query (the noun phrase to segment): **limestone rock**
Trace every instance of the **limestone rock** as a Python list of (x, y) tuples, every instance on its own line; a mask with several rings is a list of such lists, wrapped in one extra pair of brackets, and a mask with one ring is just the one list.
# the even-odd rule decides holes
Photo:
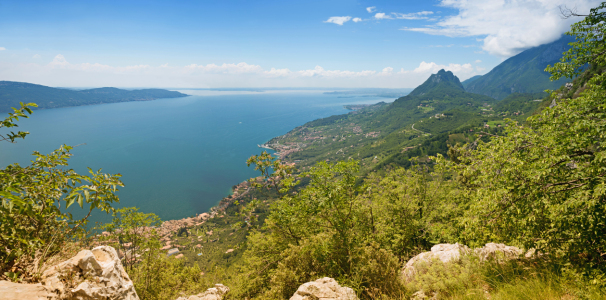
[(51, 292), (50, 292), (48, 288), (40, 284), (25, 284), (17, 283), (6, 281), (0, 281), (0, 299), (7, 300), (53, 300), (58, 299), (57, 295)]
[(42, 283), (50, 290), (58, 294), (63, 298), (72, 299), (114, 299), (137, 300), (139, 299), (132, 282), (123, 267), (116, 251), (113, 247), (105, 246), (100, 246), (90, 250), (82, 250), (74, 257), (70, 259), (52, 267), (44, 272), (42, 276)]
[(187, 298), (183, 297), (180, 297), (175, 300), (222, 300), (229, 291), (229, 288), (221, 284), (216, 284), (215, 287), (207, 289), (206, 291), (197, 295), (193, 295)]
[(474, 253), (479, 257), (481, 261), (493, 260), (500, 261), (515, 259), (519, 258), (524, 252), (520, 249), (516, 247), (512, 246), (508, 246), (504, 244), (489, 243), (484, 246), (486, 247), (478, 248), (474, 249)]
[(342, 287), (332, 278), (325, 277), (311, 282), (306, 283), (300, 286), (290, 300), (359, 300), (352, 288)]
[(459, 261), (461, 254), (466, 254), (472, 252), (467, 246), (456, 243), (457, 244), (439, 244), (432, 247), (430, 252), (424, 252), (419, 254), (408, 261), (404, 268), (403, 272), (404, 276), (408, 279), (412, 278), (416, 272), (415, 265), (419, 262), (430, 262), (435, 259), (438, 259), (444, 263), (452, 261)]

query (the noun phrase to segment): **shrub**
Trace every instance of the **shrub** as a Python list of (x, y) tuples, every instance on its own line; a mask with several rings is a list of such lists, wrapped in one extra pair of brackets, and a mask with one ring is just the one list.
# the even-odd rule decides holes
[[(66, 169), (72, 147), (64, 146), (47, 155), (34, 152), (35, 159), (30, 166), (24, 167), (13, 163), (0, 171), (0, 197), (2, 201), (0, 208), (0, 279), (35, 281), (39, 272), (39, 268), (48, 257), (58, 253), (66, 242), (79, 238), (86, 232), (85, 227), (88, 218), (94, 210), (111, 211), (111, 204), (119, 201), (118, 197), (114, 194), (122, 183), (119, 179), (121, 174), (110, 175), (89, 169), (90, 175), (81, 175), (70, 169)], [(0, 124), (0, 128), (15, 127), (19, 117), (27, 117), (24, 113), (32, 111), (23, 103), (21, 109), (16, 109)], [(71, 214), (64, 212), (69, 207), (76, 202), (82, 208), (87, 205), (88, 214), (80, 219), (74, 219)], [(29, 133), (25, 132), (11, 133), (0, 139), (12, 142), (17, 138), (23, 138)]]

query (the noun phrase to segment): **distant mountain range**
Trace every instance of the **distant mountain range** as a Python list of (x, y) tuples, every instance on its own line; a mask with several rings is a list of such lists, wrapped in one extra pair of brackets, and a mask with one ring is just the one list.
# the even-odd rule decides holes
[(56, 88), (40, 85), (21, 82), (4, 81), (0, 81), (0, 112), (7, 112), (12, 111), (10, 107), (19, 107), (19, 102), (27, 103), (32, 102), (38, 104), (38, 109), (46, 109), (63, 107), (134, 101), (144, 101), (153, 100), (161, 98), (171, 98), (184, 97), (188, 95), (178, 92), (159, 89), (126, 90), (108, 87), (82, 90), (75, 90)]
[(533, 93), (542, 92), (547, 89), (555, 90), (570, 80), (564, 79), (553, 81), (549, 80), (550, 74), (544, 71), (547, 65), (552, 65), (562, 57), (562, 53), (566, 51), (570, 48), (569, 43), (574, 41), (574, 37), (564, 36), (557, 41), (526, 50), (506, 60), (493, 69), (488, 73), (479, 77), (473, 77), (463, 82), (463, 85), (468, 92), (486, 95), (500, 100), (514, 93)]

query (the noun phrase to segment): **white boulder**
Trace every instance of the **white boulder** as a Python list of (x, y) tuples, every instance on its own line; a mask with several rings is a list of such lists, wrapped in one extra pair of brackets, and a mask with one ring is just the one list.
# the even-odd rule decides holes
[(512, 246), (508, 246), (504, 244), (488, 243), (483, 247), (474, 249), (474, 253), (479, 257), (481, 261), (486, 261), (490, 260), (497, 261), (505, 261), (519, 258), (524, 252), (520, 249), (516, 247)]
[(342, 287), (332, 278), (325, 277), (312, 282), (308, 282), (300, 286), (290, 300), (359, 300), (352, 288)]
[(439, 244), (432, 247), (430, 252), (425, 252), (421, 253), (409, 260), (406, 264), (404, 268), (403, 273), (406, 279), (410, 279), (416, 274), (416, 270), (415, 265), (420, 262), (430, 262), (435, 259), (438, 259), (444, 263), (447, 263), (451, 261), (458, 261), (462, 255), (470, 253), (472, 251), (467, 246), (456, 243), (457, 244)]
[(82, 250), (74, 257), (70, 259), (52, 267), (44, 272), (42, 276), (42, 283), (50, 290), (67, 299), (77, 299), (81, 300), (90, 299), (114, 299), (135, 300), (139, 299), (132, 282), (123, 267), (116, 251), (113, 247), (105, 246), (100, 246), (90, 250)]
[(54, 300), (58, 299), (57, 294), (50, 292), (47, 287), (40, 284), (26, 284), (16, 283), (8, 281), (0, 281), (0, 299), (7, 300)]
[(215, 287), (207, 289), (206, 291), (197, 295), (193, 295), (188, 297), (189, 298), (181, 297), (177, 298), (176, 300), (222, 300), (229, 291), (229, 288), (221, 284), (216, 284)]

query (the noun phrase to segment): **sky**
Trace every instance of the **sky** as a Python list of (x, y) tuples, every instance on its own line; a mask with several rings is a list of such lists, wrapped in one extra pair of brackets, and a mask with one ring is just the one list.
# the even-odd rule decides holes
[(19, 81), (59, 87), (104, 87), (207, 88), (242, 87), (345, 87), (414, 88), (440, 69), (450, 70), (462, 80), (486, 73), (506, 59), (526, 49), (557, 40), (578, 18), (562, 19), (559, 7), (571, 8), (582, 14), (599, 4), (600, 0), (492, 0), (362, 1), (358, 0), (218, 1), (126, 1), (53, 1), (1, 0), (0, 5), (0, 80)]

